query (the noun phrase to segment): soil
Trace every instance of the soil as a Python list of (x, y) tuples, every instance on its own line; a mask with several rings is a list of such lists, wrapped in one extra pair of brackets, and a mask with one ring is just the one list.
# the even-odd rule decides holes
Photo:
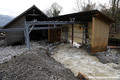
[(80, 48), (76, 48), (69, 44), (60, 44), (58, 47), (58, 48), (57, 52), (53, 55), (52, 56), (55, 60), (63, 64), (64, 64), (65, 67), (69, 69), (71, 69), (71, 70), (74, 74), (76, 77), (78, 74), (79, 73), (85, 74), (90, 80), (119, 80), (120, 78), (120, 66), (118, 64), (110, 63), (104, 64), (100, 62), (96, 56), (92, 56), (90, 52), (89, 54), (85, 49)]
[[(0, 47), (0, 80), (2, 79), (3, 80), (76, 80), (75, 76), (77, 76), (79, 72), (81, 75), (81, 73), (89, 78), (89, 80), (119, 80), (120, 78), (120, 66), (118, 58), (119, 54), (119, 51), (113, 50), (111, 50), (111, 49), (105, 52), (101, 53), (97, 53), (96, 56), (93, 56), (85, 50), (81, 48), (78, 48), (79, 45), (70, 45), (72, 44), (49, 43), (46, 41), (41, 41), (37, 42), (31, 42), (31, 49), (30, 51), (28, 50), (26, 45)], [(109, 60), (112, 59), (108, 57), (112, 57), (113, 60)], [(116, 61), (118, 61), (117, 63), (116, 65)], [(78, 47), (76, 48), (75, 46), (76, 46)], [(107, 56), (107, 57), (105, 56), (106, 54)], [(102, 61), (99, 60), (101, 59)], [(105, 59), (110, 59), (108, 60)], [(105, 60), (105, 64), (104, 62)]]
[(64, 66), (56, 61), (52, 58), (48, 56), (47, 55), (45, 50), (44, 49), (36, 48), (37, 49), (33, 49), (29, 51), (27, 50), (21, 54), (13, 56), (8, 62), (1, 63), (0, 66), (0, 79), (5, 80), (76, 80), (76, 79), (73, 74), (69, 69), (64, 68)]
[(106, 63), (111, 63), (120, 64), (120, 52), (118, 50), (112, 49), (108, 49), (107, 51), (101, 52), (96, 53), (95, 55), (99, 60), (101, 62), (105, 64)]

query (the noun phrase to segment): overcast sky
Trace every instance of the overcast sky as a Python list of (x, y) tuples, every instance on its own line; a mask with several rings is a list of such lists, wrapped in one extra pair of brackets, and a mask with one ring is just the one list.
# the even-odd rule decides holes
[[(14, 17), (18, 15), (24, 11), (26, 10), (33, 5), (36, 5), (40, 10), (44, 11), (51, 6), (52, 3), (57, 2), (61, 7), (62, 5), (63, 9), (62, 14), (67, 14), (75, 11), (74, 10), (74, 9), (76, 5), (75, 6), (76, 0), (0, 0), (0, 14), (8, 15), (13, 16), (14, 16)], [(94, 2), (98, 2), (98, 1), (103, 4), (106, 3), (108, 3), (109, 0), (90, 0)]]

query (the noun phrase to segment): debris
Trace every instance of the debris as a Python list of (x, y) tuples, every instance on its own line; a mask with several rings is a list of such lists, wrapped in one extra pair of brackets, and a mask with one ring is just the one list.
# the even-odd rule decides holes
[(77, 80), (75, 76), (73, 74), (69, 69), (64, 68), (64, 66), (53, 59), (54, 58), (49, 57), (46, 55), (44, 50), (37, 48), (35, 49), (30, 50), (32, 51), (26, 51), (21, 54), (14, 56), (13, 56), (9, 62), (0, 64), (0, 78), (3, 80)]
[(115, 66), (111, 66), (113, 65), (112, 63), (110, 67), (110, 65), (101, 63), (96, 56), (94, 56), (87, 52), (85, 49), (72, 47), (71, 46), (70, 44), (60, 44), (58, 47), (57, 53), (56, 51), (54, 55), (52, 55), (52, 56), (55, 60), (63, 64), (64, 64), (65, 67), (69, 69), (71, 69), (71, 70), (74, 74), (76, 77), (80, 71), (83, 74), (88, 75), (86, 76), (90, 79), (88, 80), (118, 80), (118, 79), (120, 75), (119, 74), (120, 70), (119, 68), (115, 69), (114, 67), (117, 67), (118, 64), (115, 64)]
[(105, 64), (106, 63), (112, 63), (119, 64), (120, 58), (120, 54), (117, 50), (113, 49), (108, 49), (107, 51), (101, 52), (96, 53), (95, 55), (99, 60), (101, 62)]
[[(0, 63), (2, 63), (6, 62), (10, 60), (12, 56), (18, 55), (23, 53), (28, 50), (28, 49), (26, 45), (20, 45), (18, 46), (6, 46), (8, 47), (4, 46), (0, 46)], [(41, 51), (45, 51), (48, 56), (52, 55), (57, 48), (55, 47), (61, 43), (48, 43), (45, 39), (45, 41), (33, 42), (32, 40), (31, 42), (30, 46), (31, 44), (31, 49), (35, 49), (37, 48), (44, 49)]]
[(79, 72), (77, 77), (75, 77), (79, 80), (89, 80), (86, 75), (83, 74)]

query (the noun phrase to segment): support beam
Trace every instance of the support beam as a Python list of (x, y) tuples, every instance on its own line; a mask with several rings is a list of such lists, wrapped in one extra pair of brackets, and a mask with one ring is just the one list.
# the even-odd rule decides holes
[(13, 31), (24, 31), (25, 28), (10, 28), (8, 29), (0, 29), (0, 31), (4, 32)]
[(82, 45), (84, 45), (85, 35), (85, 29), (83, 24), (83, 28), (82, 39)]
[[(10, 28), (8, 29), (0, 29), (1, 33), (2, 32), (15, 31), (24, 31), (26, 29), (24, 28)], [(31, 29), (34, 30), (39, 30), (52, 29), (59, 29), (64, 27), (60, 27), (56, 26), (57, 27), (35, 27)]]
[(28, 49), (30, 49), (30, 39), (28, 29), (29, 31), (29, 26), (25, 26), (26, 31), (26, 35), (27, 41), (26, 39), (27, 43), (26, 41)]
[(59, 29), (64, 27), (34, 27), (33, 30), (41, 30), (52, 29)]
[(25, 28), (24, 33), (25, 43), (27, 46), (27, 35), (26, 37), (27, 33), (26, 35), (26, 30)]
[(68, 27), (66, 27), (65, 30), (65, 39), (67, 43), (68, 41)]
[(71, 19), (72, 21), (40, 21), (33, 22), (33, 21), (26, 22), (26, 24), (31, 25), (49, 25), (47, 24), (51, 25), (55, 25), (54, 24), (58, 25), (63, 24), (75, 24), (84, 23), (86, 22), (73, 21), (73, 20), (75, 20), (76, 19)]
[(87, 24), (84, 25), (85, 33), (85, 47), (87, 44)]
[(72, 23), (72, 44), (73, 44), (74, 32), (74, 25)]
[(30, 28), (29, 33), (30, 35), (30, 33), (34, 27), (34, 25)]

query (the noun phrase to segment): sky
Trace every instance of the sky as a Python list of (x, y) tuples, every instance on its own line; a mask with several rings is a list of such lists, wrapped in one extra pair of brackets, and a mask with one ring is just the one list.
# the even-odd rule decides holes
[[(67, 14), (75, 12), (74, 8), (76, 7), (76, 0), (0, 0), (0, 14), (7, 15), (14, 17), (18, 16), (20, 14), (32, 6), (35, 5), (41, 10), (44, 12), (46, 10), (52, 5), (52, 3), (56, 2), (57, 3), (61, 6), (62, 6), (63, 10), (62, 8), (62, 14)], [(96, 3), (100, 2), (101, 4), (105, 4), (106, 3), (107, 4), (109, 0), (91, 0), (92, 2), (96, 2)]]

